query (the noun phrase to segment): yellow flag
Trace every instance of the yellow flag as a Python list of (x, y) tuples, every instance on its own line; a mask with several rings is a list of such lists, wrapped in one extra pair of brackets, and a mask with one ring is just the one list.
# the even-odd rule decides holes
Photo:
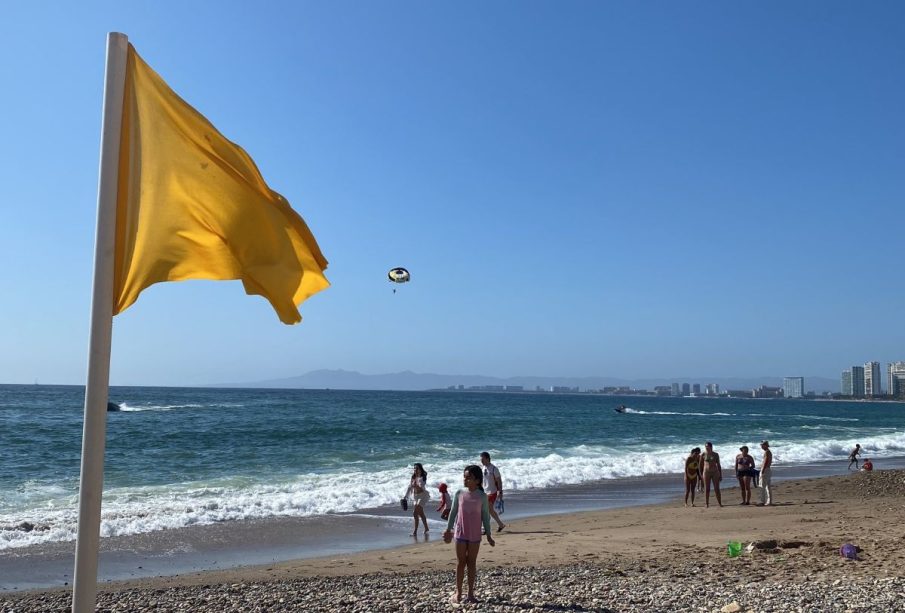
[(302, 321), (296, 305), (330, 285), (322, 273), (328, 265), (304, 220), (291, 208), (285, 198), (268, 187), (253, 161), (243, 149), (226, 139), (208, 120), (185, 102), (153, 71), (129, 44), (118, 177), (115, 260), (114, 315), (131, 306), (142, 290), (157, 282), (193, 279), (242, 280), (246, 293), (264, 296), (277, 312), (281, 321), (290, 325)]

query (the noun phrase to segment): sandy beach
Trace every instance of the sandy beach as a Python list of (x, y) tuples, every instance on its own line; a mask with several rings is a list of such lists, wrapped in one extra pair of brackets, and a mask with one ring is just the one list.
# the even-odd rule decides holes
[[(905, 471), (892, 470), (781, 482), (775, 488), (775, 507), (739, 506), (738, 489), (725, 489), (722, 507), (684, 507), (680, 499), (661, 504), (513, 520), (497, 540), (497, 547), (482, 546), (479, 561), (478, 605), (458, 605), (473, 610), (502, 611), (544, 610), (635, 611), (864, 611), (901, 610), (905, 605), (905, 504)], [(408, 547), (234, 569), (101, 584), (98, 605), (104, 611), (292, 611), (303, 610), (360, 611), (446, 610), (453, 585), (454, 553), (437, 535)], [(0, 599), (0, 612), (67, 611), (70, 593), (64, 590), (5, 594)], [(844, 560), (838, 548), (846, 542), (860, 547), (859, 560)], [(736, 559), (727, 556), (727, 541), (741, 541), (745, 549)]]

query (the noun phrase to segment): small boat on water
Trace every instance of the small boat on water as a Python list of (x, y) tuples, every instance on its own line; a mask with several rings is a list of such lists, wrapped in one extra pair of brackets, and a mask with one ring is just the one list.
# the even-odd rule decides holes
[(614, 412), (621, 413), (626, 413), (627, 407), (621, 404), (614, 408)]

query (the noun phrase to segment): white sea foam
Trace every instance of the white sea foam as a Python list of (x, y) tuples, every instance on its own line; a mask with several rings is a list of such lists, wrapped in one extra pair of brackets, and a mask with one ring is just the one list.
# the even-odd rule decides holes
[[(101, 532), (103, 536), (127, 535), (230, 521), (287, 516), (299, 517), (352, 512), (398, 503), (408, 483), (408, 469), (364, 470), (371, 465), (357, 463), (332, 472), (268, 478), (240, 475), (203, 482), (191, 482), (161, 486), (114, 488), (105, 491)], [(607, 479), (680, 473), (692, 441), (687, 444), (632, 451), (605, 445), (582, 445), (560, 450), (538, 457), (502, 458), (497, 462), (508, 490), (543, 488)], [(28, 481), (14, 494), (16, 500), (6, 500), (0, 507), (0, 550), (47, 542), (75, 540), (78, 504), (71, 488)], [(845, 440), (821, 439), (805, 442), (784, 442), (781, 433), (770, 439), (776, 464), (803, 464), (831, 460), (844, 461), (855, 442), (862, 445), (864, 456), (873, 458), (905, 454), (905, 433), (885, 428), (867, 436), (864, 432)], [(428, 504), (436, 504), (436, 486), (443, 480), (454, 490), (461, 485), (463, 461), (448, 461), (427, 466), (433, 500)], [(722, 454), (724, 467), (730, 467), (739, 445), (748, 444), (759, 462), (761, 456), (754, 440), (718, 441), (716, 451)], [(24, 521), (35, 527), (27, 531), (21, 526)]]
[(805, 415), (790, 415), (789, 417), (799, 418), (804, 420), (825, 421), (853, 422), (859, 421), (859, 418), (839, 417)]
[(72, 499), (72, 492), (59, 483), (49, 483), (33, 480), (27, 480), (17, 488), (4, 491), (0, 499), (0, 512), (16, 509), (32, 505), (36, 502), (44, 506), (67, 506)]
[[(905, 433), (899, 432), (882, 432), (869, 436), (860, 436), (843, 440), (839, 439), (789, 443), (782, 446), (782, 452), (775, 450), (777, 460), (790, 463), (809, 463), (833, 460), (844, 460), (856, 444), (860, 444), (862, 449), (862, 457), (879, 457), (901, 455), (905, 450)], [(775, 443), (771, 441), (771, 447), (776, 447)]]
[[(795, 414), (775, 414), (753, 413), (743, 413), (742, 415), (748, 417), (763, 417), (784, 419), (793, 418), (814, 421), (830, 421), (853, 422), (857, 422), (861, 419), (853, 417), (838, 417)], [(715, 413), (712, 415), (727, 415), (725, 414)], [(729, 414), (733, 415), (737, 414)]]

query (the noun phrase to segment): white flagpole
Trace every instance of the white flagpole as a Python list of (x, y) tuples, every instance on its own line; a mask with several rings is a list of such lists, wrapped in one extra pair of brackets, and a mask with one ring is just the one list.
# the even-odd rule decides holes
[(72, 613), (90, 613), (95, 610), (104, 464), (105, 439), (112, 330), (115, 231), (120, 141), (127, 58), (128, 40), (124, 34), (108, 33), (99, 175), (94, 281), (91, 314), (87, 380), (85, 396), (83, 436), (79, 493), (79, 513), (73, 584)]

